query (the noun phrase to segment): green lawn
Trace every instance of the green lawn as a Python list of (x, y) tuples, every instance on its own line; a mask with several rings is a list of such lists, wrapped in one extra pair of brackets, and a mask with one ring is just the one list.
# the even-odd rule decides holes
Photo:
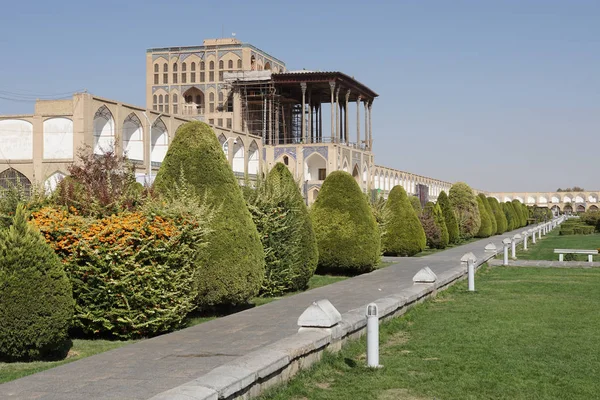
[[(68, 357), (64, 360), (53, 362), (9, 363), (0, 362), (0, 383), (5, 382), (48, 369), (69, 362), (129, 344), (134, 343), (134, 340), (124, 341), (94, 340), (75, 339)], [(257, 297), (252, 299), (249, 305), (239, 308), (227, 310), (222, 312), (207, 314), (193, 314), (186, 320), (186, 327), (190, 327), (205, 322), (245, 309), (263, 305), (279, 299), (282, 297)], [(328, 285), (349, 278), (349, 276), (323, 275), (319, 275), (315, 274), (310, 278), (308, 290)], [(392, 264), (391, 262), (381, 262), (376, 268), (383, 268)], [(285, 294), (289, 296), (298, 292)]]
[(543, 269), (508, 267), (491, 268), (484, 268), (476, 276), (477, 293), (466, 292), (466, 282), (460, 282), (437, 297), (413, 308), (404, 316), (382, 325), (380, 362), (385, 366), (379, 370), (370, 370), (365, 365), (365, 338), (351, 343), (338, 354), (326, 354), (323, 361), (301, 373), (287, 385), (266, 394), (263, 399), (310, 400), (329, 399), (375, 399), (379, 400), (418, 399), (596, 399), (600, 391), (600, 319), (597, 314), (600, 307), (600, 269)]
[[(530, 236), (528, 240), (528, 250), (523, 252), (522, 248), (517, 251), (517, 259), (532, 260), (541, 260), (558, 261), (558, 254), (553, 253), (554, 249), (562, 248), (565, 249), (596, 249), (600, 248), (600, 233), (588, 235), (571, 235), (559, 236), (559, 229), (555, 229), (547, 235), (542, 237), (534, 246)], [(587, 256), (583, 255), (577, 255), (576, 259), (582, 261), (587, 261)], [(597, 255), (594, 259), (600, 260)]]

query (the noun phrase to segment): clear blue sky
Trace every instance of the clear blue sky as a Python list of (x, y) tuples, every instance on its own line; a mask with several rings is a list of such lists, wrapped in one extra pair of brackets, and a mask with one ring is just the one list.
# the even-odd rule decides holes
[[(84, 88), (97, 95), (139, 105), (145, 102), (145, 50), (150, 47), (200, 45), (203, 39), (237, 34), (238, 39), (252, 44), (285, 61), (289, 69), (339, 70), (351, 75), (380, 94), (373, 107), (373, 128), (376, 163), (450, 181), (465, 181), (478, 189), (494, 191), (548, 191), (575, 185), (600, 191), (600, 1), (482, 1), (231, 1), (36, 1), (4, 3), (0, 15), (0, 98), (11, 92), (47, 95), (68, 92)], [(33, 113), (33, 103), (0, 100), (0, 114)]]

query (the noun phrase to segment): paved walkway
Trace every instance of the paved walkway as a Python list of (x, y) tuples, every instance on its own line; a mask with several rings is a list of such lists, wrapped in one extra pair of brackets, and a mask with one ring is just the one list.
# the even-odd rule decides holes
[(514, 232), (470, 243), (424, 257), (404, 258), (388, 258), (398, 263), (380, 270), (292, 296), (258, 307), (179, 331), (143, 341), (80, 360), (0, 385), (0, 399), (78, 400), (83, 399), (147, 399), (157, 394), (190, 381), (226, 362), (298, 332), (297, 318), (314, 301), (326, 298), (342, 313), (365, 305), (380, 298), (397, 293), (401, 289), (413, 286), (412, 277), (421, 267), (428, 266), (437, 274), (460, 265), (460, 258), (467, 252), (473, 252), (480, 260), (489, 255), (484, 253), (484, 246), (492, 241), (500, 251), (502, 238), (513, 236)]
[[(548, 268), (552, 267), (561, 268), (596, 268), (600, 267), (600, 262), (593, 262), (591, 263), (583, 261), (563, 261), (531, 260), (509, 260), (509, 266), (530, 267), (543, 267)], [(503, 265), (503, 260), (498, 259), (488, 261), (490, 265), (497, 266)]]

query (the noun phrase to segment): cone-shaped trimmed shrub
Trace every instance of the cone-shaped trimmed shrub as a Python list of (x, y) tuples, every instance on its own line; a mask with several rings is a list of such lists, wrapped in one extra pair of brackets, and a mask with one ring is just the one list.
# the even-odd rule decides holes
[(384, 254), (395, 256), (411, 256), (420, 252), (426, 247), (426, 238), (424, 230), (410, 201), (404, 189), (400, 186), (395, 186), (390, 192), (385, 206), (389, 211), (389, 219), (387, 222), (385, 231), (382, 238), (382, 245)]
[(245, 188), (244, 192), (249, 208), (259, 232), (265, 251), (266, 263), (265, 278), (262, 282), (261, 295), (277, 296), (289, 291), (305, 290), (317, 266), (318, 258), (318, 249), (312, 222), (305, 203), (298, 186), (288, 168), (283, 163), (277, 163), (271, 170), (266, 179), (257, 183), (256, 189)]
[(516, 215), (514, 214), (514, 210), (511, 203), (509, 202), (506, 202), (502, 203), (503, 210), (507, 220), (507, 232), (509, 232), (517, 228), (518, 221), (516, 219)]
[(444, 249), (448, 244), (448, 232), (442, 213), (441, 209), (438, 205), (431, 202), (428, 202), (423, 210), (423, 212), (419, 218), (424, 229), (427, 240), (427, 245), (431, 248)]
[(0, 231), (0, 359), (12, 361), (17, 360), (28, 360), (65, 355), (65, 346), (68, 342), (68, 331), (72, 320), (74, 305), (70, 283), (58, 257), (37, 230), (27, 222), (28, 216), (23, 206), (19, 204), (11, 226)]
[(442, 211), (448, 232), (449, 238), (449, 243), (458, 243), (460, 239), (458, 223), (454, 212), (450, 203), (447, 194), (442, 190), (438, 196), (437, 203), (440, 207)]
[(497, 225), (496, 234), (501, 234), (507, 231), (507, 220), (503, 210), (500, 204), (496, 198), (492, 197), (488, 197), (487, 199), (490, 206), (493, 212)]
[(189, 122), (179, 127), (164, 159), (155, 181), (155, 187), (160, 194), (168, 195), (182, 180), (195, 189), (198, 195), (205, 197), (208, 204), (214, 206), (217, 212), (210, 226), (213, 232), (206, 237), (209, 243), (206, 252), (202, 252), (205, 266), (198, 271), (198, 306), (203, 307), (226, 304), (242, 304), (258, 294), (264, 275), (265, 256), (260, 238), (244, 200), (239, 186), (212, 129), (206, 124), (199, 122)]
[(456, 215), (459, 228), (459, 234), (462, 240), (469, 239), (475, 236), (478, 232), (481, 225), (481, 219), (475, 195), (470, 187), (466, 183), (458, 182), (453, 185), (449, 192), (449, 200)]
[(477, 196), (476, 198), (478, 205), (481, 221), (481, 225), (476, 237), (483, 238), (490, 237), (492, 234), (492, 228), (491, 217), (488, 213), (482, 200), (480, 196)]
[(485, 209), (487, 213), (490, 218), (491, 224), (492, 226), (491, 235), (495, 235), (498, 227), (497, 226), (497, 222), (490, 204), (488, 201), (486, 196), (482, 193), (481, 193), (477, 195), (480, 198), (484, 205)]
[(411, 204), (417, 215), (417, 216), (421, 215), (422, 211), (421, 203), (418, 197), (416, 196), (409, 196), (409, 199)]
[(335, 171), (328, 175), (322, 186), (318, 196), (310, 211), (318, 246), (318, 268), (325, 270), (352, 271), (356, 273), (371, 271), (379, 261), (381, 241), (378, 226), (366, 198), (354, 178), (348, 173), (341, 171)]
[(526, 219), (523, 213), (522, 207), (522, 203), (519, 201), (515, 199), (516, 200), (512, 200), (512, 204), (514, 212), (517, 217), (518, 225), (517, 227), (521, 227), (525, 226), (526, 220)]
[(529, 222), (530, 214), (530, 209), (527, 205), (523, 204), (522, 205), (523, 215), (525, 216), (524, 225), (522, 226), (527, 226)]

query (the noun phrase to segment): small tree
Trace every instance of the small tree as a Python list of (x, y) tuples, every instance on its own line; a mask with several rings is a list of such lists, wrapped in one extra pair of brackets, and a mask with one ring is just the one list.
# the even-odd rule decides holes
[(404, 189), (400, 186), (395, 186), (389, 194), (385, 207), (389, 210), (390, 218), (387, 224), (382, 240), (382, 245), (384, 254), (396, 256), (411, 256), (420, 252), (426, 247), (426, 238), (424, 230), (411, 203)]
[(447, 228), (449, 237), (449, 243), (455, 244), (460, 241), (459, 229), (457, 220), (454, 212), (450, 203), (447, 194), (442, 190), (438, 196), (437, 203), (440, 207), (442, 211)]
[(463, 239), (469, 239), (476, 235), (480, 228), (481, 224), (481, 219), (475, 195), (470, 187), (466, 183), (458, 182), (453, 185), (449, 192), (449, 200), (457, 217), (459, 228), (460, 237)]
[(45, 242), (40, 233), (27, 222), (28, 216), (23, 205), (18, 205), (12, 224), (8, 229), (0, 229), (0, 358), (11, 361), (39, 359), (64, 355), (65, 347), (68, 342), (68, 330), (71, 324), (74, 306), (70, 283), (57, 256)]
[(210, 226), (211, 232), (206, 239), (210, 244), (207, 251), (202, 253), (204, 265), (197, 273), (199, 290), (198, 305), (202, 307), (226, 304), (242, 304), (258, 294), (264, 275), (265, 257), (259, 234), (246, 205), (239, 186), (225, 157), (221, 146), (211, 128), (206, 124), (199, 122), (189, 122), (179, 127), (164, 159), (155, 180), (154, 186), (160, 194), (167, 195), (184, 180), (194, 189), (198, 195), (206, 199), (207, 204), (217, 212)]
[(478, 205), (481, 221), (481, 225), (479, 230), (475, 237), (484, 238), (491, 236), (492, 232), (492, 227), (491, 218), (486, 209), (481, 197), (477, 196), (476, 198)]
[(322, 186), (318, 196), (310, 211), (317, 240), (319, 260), (318, 267), (324, 270), (343, 271), (351, 271), (355, 273), (367, 272), (373, 269), (380, 259), (380, 235), (377, 224), (367, 201), (356, 181), (350, 174), (342, 171), (335, 171), (328, 175)]

